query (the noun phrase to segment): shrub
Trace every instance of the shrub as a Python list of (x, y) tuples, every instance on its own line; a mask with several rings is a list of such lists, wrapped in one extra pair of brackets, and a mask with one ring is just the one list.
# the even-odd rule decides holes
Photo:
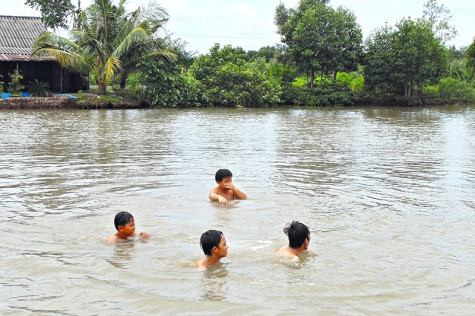
[(51, 92), (49, 88), (49, 83), (41, 81), (34, 79), (35, 80), (29, 82), (28, 85), (28, 91), (32, 96), (37, 97), (46, 97), (51, 96)]
[(19, 70), (15, 70), (10, 76), (11, 77), (10, 90), (13, 93), (18, 93), (25, 88), (24, 85), (21, 84), (20, 80), (24, 79), (23, 78), (23, 76), (17, 71)]
[(352, 91), (356, 91), (359, 92), (363, 90), (364, 83), (364, 79), (363, 75), (357, 73), (353, 73), (349, 74), (344, 72), (338, 72), (336, 78), (337, 82), (341, 84), (344, 84), (351, 88)]
[(121, 100), (119, 98), (107, 95), (103, 95), (101, 96), (96, 100), (100, 101), (104, 101), (112, 103), (116, 102), (120, 102)]
[(294, 90), (294, 105), (301, 106), (334, 106), (338, 105), (343, 106), (347, 106), (354, 105), (357, 100), (357, 94), (344, 85), (317, 85), (313, 89), (307, 88), (298, 88)]
[(475, 87), (469, 83), (465, 81), (460, 80), (449, 77), (440, 79), (439, 83), (438, 88), (439, 97), (445, 99), (457, 101), (475, 101)]

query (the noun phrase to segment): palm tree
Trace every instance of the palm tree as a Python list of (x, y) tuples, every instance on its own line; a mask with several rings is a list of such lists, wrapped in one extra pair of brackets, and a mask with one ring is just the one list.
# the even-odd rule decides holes
[(106, 94), (106, 88), (115, 75), (121, 73), (124, 69), (124, 65), (137, 61), (146, 55), (155, 54), (160, 54), (169, 59), (173, 59), (174, 55), (156, 44), (158, 40), (153, 37), (167, 20), (167, 12), (155, 2), (151, 2), (147, 8), (141, 7), (132, 12), (127, 13), (124, 6), (127, 0), (120, 0), (117, 6), (113, 5), (112, 0), (95, 0), (95, 3), (79, 13), (76, 25), (77, 29), (72, 31), (72, 40), (47, 32), (37, 38), (33, 55), (49, 55), (54, 57), (64, 66), (75, 71), (94, 74), (98, 80), (99, 94)]

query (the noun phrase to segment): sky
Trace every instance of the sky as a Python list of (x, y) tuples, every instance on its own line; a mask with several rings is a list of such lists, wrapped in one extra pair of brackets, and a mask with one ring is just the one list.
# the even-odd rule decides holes
[[(239, 46), (246, 50), (257, 50), (264, 46), (270, 46), (280, 43), (280, 36), (274, 23), (275, 9), (281, 1), (287, 7), (295, 8), (300, 0), (157, 0), (155, 1), (169, 13), (169, 20), (165, 26), (166, 31), (174, 38), (179, 38), (187, 43), (186, 50), (198, 54), (206, 54), (215, 43), (219, 43), (223, 46), (229, 44), (235, 47)], [(361, 27), (365, 39), (371, 32), (387, 23), (393, 25), (404, 17), (418, 18), (422, 16), (423, 4), (428, 0), (331, 0), (330, 5), (334, 7), (343, 6), (352, 11)], [(470, 45), (475, 35), (475, 27), (472, 21), (475, 14), (475, 0), (437, 0), (449, 9), (453, 17), (451, 24), (458, 32), (458, 36), (448, 43), (459, 48)], [(39, 16), (39, 12), (32, 9), (24, 4), (25, 0), (0, 0), (0, 15)], [(127, 0), (126, 7), (130, 10), (134, 10), (140, 6), (149, 4), (149, 0)], [(84, 10), (93, 0), (81, 0), (81, 6)], [(77, 0), (72, 0), (73, 4), (77, 5)]]

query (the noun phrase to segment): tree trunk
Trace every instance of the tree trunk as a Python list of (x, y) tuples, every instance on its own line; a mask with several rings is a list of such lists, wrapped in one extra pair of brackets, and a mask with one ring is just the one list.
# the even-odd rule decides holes
[(121, 76), (120, 85), (120, 89), (125, 89), (126, 85), (126, 81), (127, 79), (128, 73), (124, 71), (125, 72), (122, 72)]
[(311, 78), (310, 87), (312, 90), (314, 86), (315, 76), (315, 70), (313, 69), (311, 69)]
[(107, 85), (103, 83), (99, 83), (99, 94), (102, 95), (106, 95), (107, 91)]

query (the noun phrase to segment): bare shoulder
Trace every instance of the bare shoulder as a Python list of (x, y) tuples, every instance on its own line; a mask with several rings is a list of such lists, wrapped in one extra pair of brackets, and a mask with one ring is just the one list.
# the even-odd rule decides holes
[(104, 240), (105, 243), (113, 243), (117, 241), (117, 237), (118, 238), (116, 234), (112, 234), (114, 235), (111, 235)]
[(288, 246), (284, 246), (277, 250), (276, 255), (283, 257), (289, 257), (287, 258), (295, 257), (295, 255)]
[(195, 267), (199, 269), (207, 268), (206, 267), (206, 260), (204, 259), (196, 263)]

